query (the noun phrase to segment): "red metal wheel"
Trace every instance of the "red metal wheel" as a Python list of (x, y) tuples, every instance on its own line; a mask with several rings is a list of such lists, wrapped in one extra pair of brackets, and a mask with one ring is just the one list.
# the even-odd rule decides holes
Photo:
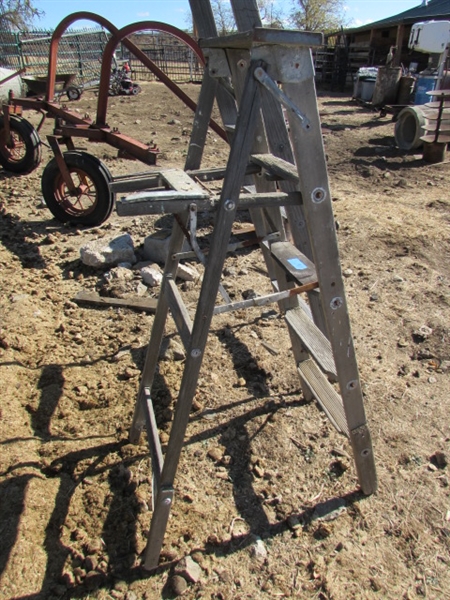
[(0, 116), (0, 164), (7, 170), (16, 173), (27, 173), (33, 170), (39, 165), (41, 158), (41, 145), (39, 136), (37, 132), (29, 122), (23, 118), (12, 114), (9, 118), (9, 126), (10, 132), (8, 136), (4, 124), (5, 116)]
[(85, 152), (68, 151), (63, 155), (76, 189), (74, 193), (70, 191), (62, 176), (55, 159), (51, 160), (43, 172), (41, 184), (43, 196), (49, 209), (58, 220), (64, 223), (68, 222), (92, 226), (99, 225), (108, 218), (112, 210), (114, 202), (114, 195), (110, 192), (109, 183), (112, 179), (108, 169), (99, 159)]

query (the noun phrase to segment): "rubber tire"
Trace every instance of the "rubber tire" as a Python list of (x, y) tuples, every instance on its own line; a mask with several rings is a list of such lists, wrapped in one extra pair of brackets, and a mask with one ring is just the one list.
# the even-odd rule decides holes
[(403, 150), (415, 150), (424, 144), (420, 138), (425, 134), (425, 118), (420, 106), (407, 106), (400, 111), (397, 117), (394, 134), (396, 145)]
[(142, 90), (142, 88), (137, 84), (133, 84), (131, 95), (138, 95)]
[(63, 154), (66, 165), (72, 174), (81, 173), (89, 179), (93, 186), (96, 198), (92, 206), (85, 210), (79, 210), (72, 206), (64, 207), (60, 199), (62, 190), (64, 199), (65, 186), (55, 158), (48, 163), (43, 172), (41, 182), (42, 193), (47, 206), (57, 220), (63, 223), (70, 223), (79, 225), (96, 226), (108, 219), (114, 207), (114, 195), (109, 188), (109, 184), (112, 180), (112, 176), (107, 167), (97, 158), (89, 153), (77, 151), (68, 151)]
[(74, 86), (69, 86), (65, 91), (66, 94), (69, 100), (70, 101), (74, 101), (78, 100), (81, 96), (82, 95), (82, 91), (78, 88)]
[(34, 127), (25, 119), (16, 115), (10, 115), (10, 128), (21, 140), (25, 148), (25, 152), (23, 156), (20, 160), (12, 160), (6, 144), (6, 138), (4, 126), (4, 116), (0, 116), (0, 164), (8, 171), (15, 173), (25, 174), (34, 170), (40, 163), (42, 155), (42, 150), (41, 141), (38, 133)]

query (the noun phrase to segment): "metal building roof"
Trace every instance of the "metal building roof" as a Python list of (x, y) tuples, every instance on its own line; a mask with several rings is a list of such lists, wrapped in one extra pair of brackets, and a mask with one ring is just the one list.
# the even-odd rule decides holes
[(361, 31), (388, 26), (393, 26), (403, 24), (411, 24), (417, 22), (429, 20), (441, 20), (450, 19), (450, 0), (424, 0), (421, 5), (390, 17), (356, 28), (352, 28), (346, 31)]

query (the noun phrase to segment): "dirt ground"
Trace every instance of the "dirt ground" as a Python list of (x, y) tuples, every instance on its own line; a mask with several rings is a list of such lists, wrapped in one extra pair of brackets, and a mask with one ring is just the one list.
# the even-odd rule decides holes
[[(449, 376), (450, 364), (450, 163), (427, 165), (418, 151), (408, 153), (395, 148), (393, 121), (357, 104), (346, 94), (318, 94), (345, 281), (358, 360), (377, 463), (379, 491), (369, 498), (359, 493), (350, 448), (315, 405), (303, 399), (284, 322), (272, 308), (243, 310), (214, 320), (176, 483), (176, 499), (166, 534), (161, 569), (149, 578), (139, 565), (151, 517), (151, 486), (145, 434), (137, 447), (129, 444), (127, 438), (153, 315), (122, 308), (82, 306), (72, 300), (79, 291), (105, 289), (104, 271), (81, 264), (79, 246), (98, 238), (109, 240), (127, 231), (132, 236), (138, 259), (145, 236), (168, 224), (168, 218), (111, 216), (105, 224), (93, 229), (66, 226), (54, 220), (42, 201), (40, 177), (50, 155), (47, 147), (39, 169), (20, 178), (0, 170), (1, 285), (0, 304), (1, 453), (0, 458), (0, 598), (51, 600), (73, 598), (148, 600), (173, 597), (173, 569), (178, 560), (190, 554), (201, 569), (200, 580), (188, 583), (183, 597), (218, 599), (297, 598), (314, 600), (450, 598)], [(156, 143), (161, 150), (157, 165), (183, 167), (193, 115), (159, 83), (148, 83), (138, 97), (110, 98), (109, 124), (142, 141)], [(239, 299), (246, 290), (269, 291), (259, 250), (255, 248), (230, 255), (224, 280), (232, 297)], [(162, 444), (166, 444), (184, 361), (178, 352), (169, 352), (160, 364), (155, 403)], [(79, 142), (106, 163), (113, 175), (145, 170), (142, 164), (117, 158), (115, 149)], [(203, 166), (224, 165), (228, 149), (214, 133), (209, 134)], [(96, 97), (87, 92), (69, 108), (95, 114)], [(199, 283), (181, 286), (188, 304)], [(338, 509), (330, 520), (321, 518), (330, 500)], [(174, 325), (169, 319), (167, 331), (177, 349)], [(199, 87), (183, 86), (193, 98)], [(47, 121), (42, 132), (51, 132), (52, 122)], [(26, 114), (33, 123), (39, 116)]]

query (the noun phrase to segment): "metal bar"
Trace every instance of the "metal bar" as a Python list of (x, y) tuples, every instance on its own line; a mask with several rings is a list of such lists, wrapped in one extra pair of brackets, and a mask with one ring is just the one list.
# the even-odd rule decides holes
[(151, 393), (149, 388), (145, 388), (144, 391), (145, 411), (145, 415), (148, 441), (151, 457), (154, 482), (156, 487), (159, 487), (160, 479), (164, 461), (154, 412), (153, 405), (151, 398)]
[(174, 321), (176, 325), (181, 339), (185, 348), (188, 348), (190, 344), (192, 331), (192, 322), (189, 314), (185, 306), (177, 287), (173, 278), (168, 276), (165, 280), (164, 292), (168, 297), (168, 304)]
[(77, 195), (77, 188), (74, 183), (71, 176), (70, 172), (65, 161), (59, 145), (58, 140), (56, 136), (48, 135), (47, 138), (53, 152), (60, 171), (62, 177), (71, 195)]
[(5, 78), (1, 80), (0, 81), (0, 85), (2, 85), (6, 83), (15, 77), (21, 74), (27, 70), (25, 68), (21, 68), (21, 69), (11, 74)]
[(313, 282), (307, 284), (286, 290), (281, 292), (277, 292), (270, 294), (249, 299), (235, 302), (223, 305), (219, 305), (214, 308), (214, 315), (250, 307), (256, 307), (263, 306), (283, 300), (304, 292), (310, 291), (318, 287), (318, 282)]
[(270, 94), (294, 114), (300, 121), (304, 129), (309, 129), (310, 125), (310, 121), (300, 110), (278, 87), (276, 83), (266, 72), (263, 68), (255, 69), (255, 77), (270, 93)]

